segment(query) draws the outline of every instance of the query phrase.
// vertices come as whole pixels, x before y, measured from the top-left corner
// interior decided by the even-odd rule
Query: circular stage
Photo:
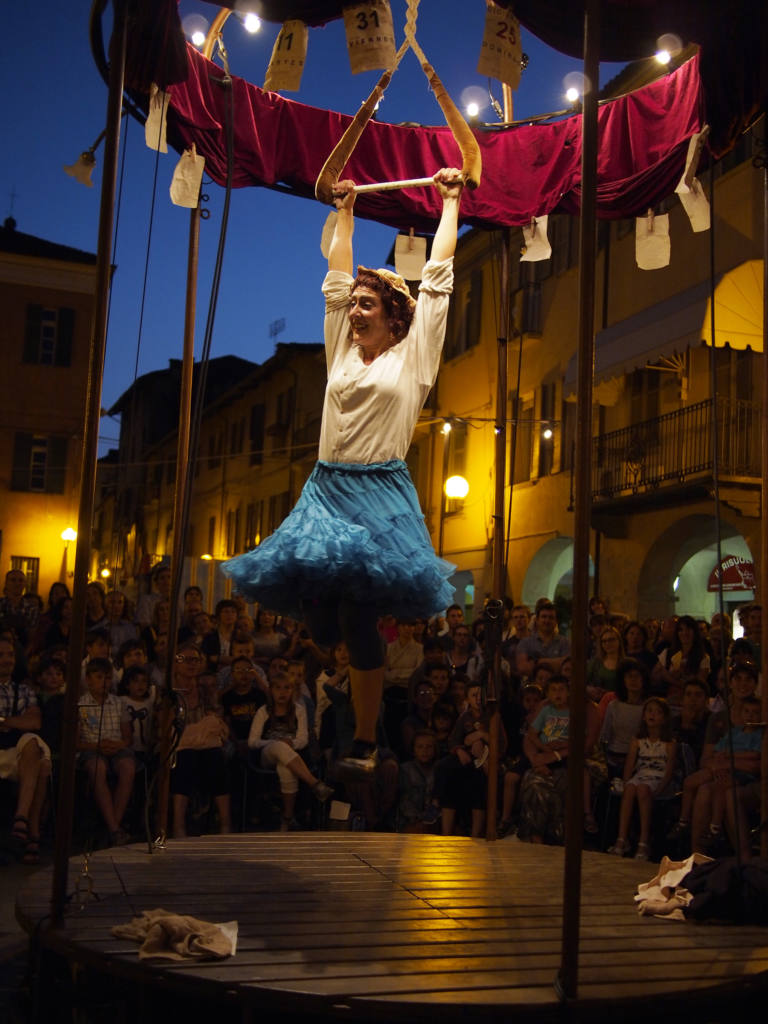
[[[741,1001],[768,994],[768,930],[639,917],[632,901],[638,883],[653,878],[657,866],[586,851],[583,856],[578,999],[564,1003],[558,997],[564,850],[507,840],[491,843],[473,839],[345,832],[315,832],[295,834],[248,834],[172,840],[151,855],[140,845],[99,851],[89,859],[93,897],[72,896],[62,929],[46,930],[52,871],[38,872],[17,898],[17,917],[26,931],[39,937],[45,962],[67,962],[70,976],[88,980],[89,991],[128,1009],[126,1019],[167,1020],[167,1014],[216,1013],[216,1021],[263,1019],[265,1013],[290,1013],[292,1019],[362,1021],[454,1021],[473,1011],[485,1020],[623,1020],[642,1020],[701,1005],[710,1015],[721,1004],[731,1015]],[[237,954],[221,961],[140,961],[136,943],[113,937],[111,928],[156,907],[216,923],[238,921]],[[73,893],[84,866],[82,857],[70,860],[69,889]]]

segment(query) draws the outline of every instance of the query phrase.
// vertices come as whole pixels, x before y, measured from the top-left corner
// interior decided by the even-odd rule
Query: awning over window
[[[703,336],[702,329],[709,296],[709,282],[702,283],[648,308],[597,333],[595,341],[595,397],[601,404],[614,405],[618,397],[618,384],[626,373],[656,362],[662,357],[671,358],[683,355],[688,347],[700,344]],[[569,399],[575,395],[577,374],[575,354],[567,365],[564,383],[564,396]]]
[[[763,260],[756,259],[744,262],[723,275],[715,286],[715,347],[730,346],[737,349],[750,348],[758,352],[764,351],[763,298]],[[702,329],[702,338],[707,344],[711,344],[710,304],[707,300]]]

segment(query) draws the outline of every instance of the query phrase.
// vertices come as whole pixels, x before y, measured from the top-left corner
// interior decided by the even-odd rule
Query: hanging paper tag
[[[149,110],[145,124],[145,141],[148,148],[163,153],[167,153],[166,123],[168,104],[168,95],[160,90],[153,82],[150,88]]]
[[[646,216],[636,219],[636,261],[639,268],[648,270],[661,268],[669,265],[671,253],[671,242],[669,234],[669,216],[665,214],[656,216],[650,210]]]
[[[477,68],[478,73],[491,77],[508,84],[512,90],[516,90],[520,82],[522,62],[522,49],[519,23],[509,10],[500,7],[493,3],[487,5],[484,33]]]
[[[395,244],[394,259],[396,271],[407,281],[420,281],[426,260],[427,243],[425,238],[411,235],[398,234]]]
[[[395,44],[393,23],[389,0],[371,0],[365,3],[360,3],[344,8],[343,13],[351,70],[355,74],[371,70],[391,68],[395,61]]]
[[[546,260],[551,257],[552,251],[547,235],[548,216],[544,215],[533,219],[529,225],[523,227],[523,232],[525,244],[521,258],[521,262],[534,262]]]
[[[274,45],[263,88],[272,91],[295,91],[299,90],[307,53],[308,37],[307,25],[299,20],[289,20],[284,23]]]
[[[205,157],[196,154],[194,143],[191,148],[183,152],[175,168],[170,188],[170,196],[174,205],[194,209],[198,204],[205,162]]]
[[[693,232],[700,232],[710,229],[710,206],[706,195],[698,179],[693,177],[690,188],[686,187],[682,190],[679,185],[676,191],[679,195],[680,201],[689,219]]]
[[[330,251],[330,247],[334,236],[338,214],[334,208],[329,213],[324,224],[321,236],[320,244],[321,252],[324,258],[327,259]]]

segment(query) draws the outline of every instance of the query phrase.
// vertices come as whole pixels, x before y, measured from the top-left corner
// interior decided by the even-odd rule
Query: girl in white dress
[[[259,547],[226,563],[224,569],[242,594],[284,614],[296,615],[305,620],[315,642],[328,647],[343,639],[350,651],[350,678],[356,725],[354,746],[340,766],[344,771],[370,775],[376,770],[376,732],[384,675],[384,658],[377,626],[377,617],[388,612],[402,618],[429,617],[451,604],[454,589],[447,582],[455,567],[435,556],[414,488],[404,461],[418,416],[437,376],[453,282],[452,258],[455,251],[463,177],[454,168],[438,171],[433,180],[443,203],[440,221],[416,301],[402,278],[388,270],[353,269],[354,182],[342,181],[333,188],[338,215],[323,290],[326,299],[325,338],[328,375],[317,464],[290,516]]]
[[[661,698],[652,697],[644,703],[642,721],[637,735],[631,742],[624,769],[624,788],[620,810],[618,839],[608,852],[624,857],[628,851],[628,835],[635,803],[637,801],[640,823],[640,835],[634,859],[648,860],[650,851],[649,840],[653,803],[654,799],[665,790],[673,775],[676,757],[676,744],[672,737],[670,709],[666,701]]]

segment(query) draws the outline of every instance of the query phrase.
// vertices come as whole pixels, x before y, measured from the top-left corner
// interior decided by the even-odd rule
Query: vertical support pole
[[[95,300],[91,331],[81,470],[77,540],[73,584],[73,617],[69,644],[67,684],[63,716],[59,790],[51,899],[51,928],[62,926],[66,894],[73,819],[78,720],[77,709],[81,679],[81,662],[85,636],[86,592],[90,560],[101,404],[112,259],[112,242],[117,176],[127,29],[127,0],[114,0],[114,11],[104,156],[97,252]]]
[[[763,150],[762,154],[763,182],[763,319],[762,372],[761,434],[762,444],[761,524],[760,528],[761,544],[759,601],[763,606],[763,638],[768,631],[768,610],[765,605],[768,594],[768,282],[768,127],[763,120]],[[760,854],[761,858],[768,858],[768,730],[764,730],[761,753]],[[761,670],[763,682],[762,703],[762,721],[768,714],[768,643],[763,639],[761,643]]]
[[[592,387],[594,363],[595,268],[596,260],[596,178],[597,174],[600,13],[600,0],[587,0],[585,7],[584,34],[584,66],[585,88],[582,116],[582,192],[579,245],[579,314],[578,329],[574,544],[572,642],[573,674],[570,691],[570,710],[568,776],[568,798],[566,806],[566,844],[564,874],[561,964],[556,986],[562,999],[575,999],[578,990],[579,942],[583,829],[584,755],[586,720],[585,688],[590,539],[592,418]]]
[[[167,834],[169,794],[169,781],[170,729],[174,702],[171,694],[178,632],[179,602],[186,540],[184,525],[184,500],[188,476],[192,471],[189,461],[190,428],[194,367],[194,347],[199,251],[199,236],[201,212],[199,203],[190,213],[183,350],[174,496],[171,600],[168,633],[168,651],[165,686],[160,715],[160,755],[157,785],[158,801],[156,820],[157,842],[161,846]]]
[[[510,232],[507,228],[503,233],[501,255],[499,330],[497,341],[497,378],[494,449],[495,459],[492,600],[488,607],[490,642],[487,652],[490,662],[486,700],[486,705],[490,712],[489,733],[488,783],[486,805],[486,837],[489,842],[497,839],[496,814],[498,802],[498,779],[500,716],[499,709],[499,685],[501,677],[501,639],[503,616],[504,579],[505,523],[504,495],[506,478],[507,362],[509,318],[509,266]]]

